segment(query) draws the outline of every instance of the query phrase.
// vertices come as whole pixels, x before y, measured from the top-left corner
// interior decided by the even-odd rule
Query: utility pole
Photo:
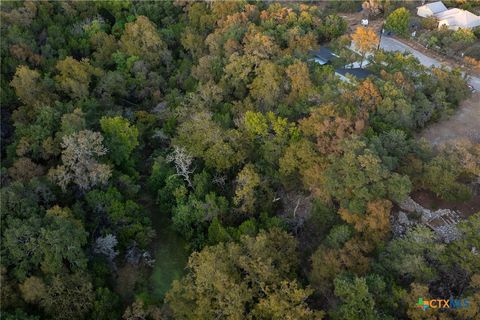
[[[379,41],[377,48],[377,52],[380,48],[381,44],[382,36],[384,32],[384,27],[385,21],[383,21],[382,24],[380,32]]]
[[[382,37],[384,32],[385,18],[385,8],[383,8],[382,17],[382,23],[380,31],[379,44],[378,42],[377,52],[380,49]]]

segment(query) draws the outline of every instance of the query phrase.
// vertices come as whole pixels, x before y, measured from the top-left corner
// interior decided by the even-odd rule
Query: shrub
[[[402,36],[408,36],[409,27],[410,19],[410,12],[403,7],[401,7],[392,12],[386,19],[385,28],[386,30],[391,31]]]
[[[430,30],[434,30],[438,28],[438,20],[436,17],[432,16],[422,19],[421,20],[421,24],[422,28]]]

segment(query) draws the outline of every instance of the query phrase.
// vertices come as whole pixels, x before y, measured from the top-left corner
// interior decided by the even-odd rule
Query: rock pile
[[[401,210],[398,213],[392,220],[392,230],[395,236],[399,236],[403,234],[411,227],[418,223],[424,224],[433,230],[439,237],[443,241],[447,243],[459,238],[460,234],[455,225],[461,220],[460,216],[456,211],[448,209],[441,209],[434,211],[425,208],[409,197],[406,200],[398,204]]]

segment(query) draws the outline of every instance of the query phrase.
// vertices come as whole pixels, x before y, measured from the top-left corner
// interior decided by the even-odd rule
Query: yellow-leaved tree
[[[373,28],[367,27],[357,27],[357,28],[351,37],[355,48],[359,51],[362,57],[360,67],[362,67],[365,56],[369,53],[373,52],[377,47],[379,43],[379,39]]]

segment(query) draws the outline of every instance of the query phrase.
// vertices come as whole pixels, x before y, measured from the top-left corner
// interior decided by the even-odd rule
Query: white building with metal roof
[[[480,17],[468,11],[456,8],[442,12],[436,15],[436,16],[439,21],[439,28],[445,26],[450,29],[456,30],[460,28],[465,29],[472,29],[480,26]]]
[[[472,29],[480,26],[480,17],[468,11],[457,8],[447,9],[445,5],[440,1],[429,3],[424,5],[417,8],[417,15],[424,17],[429,17],[433,16],[438,19],[439,22],[438,27],[440,28],[444,26],[448,28],[453,30],[464,29]]]

